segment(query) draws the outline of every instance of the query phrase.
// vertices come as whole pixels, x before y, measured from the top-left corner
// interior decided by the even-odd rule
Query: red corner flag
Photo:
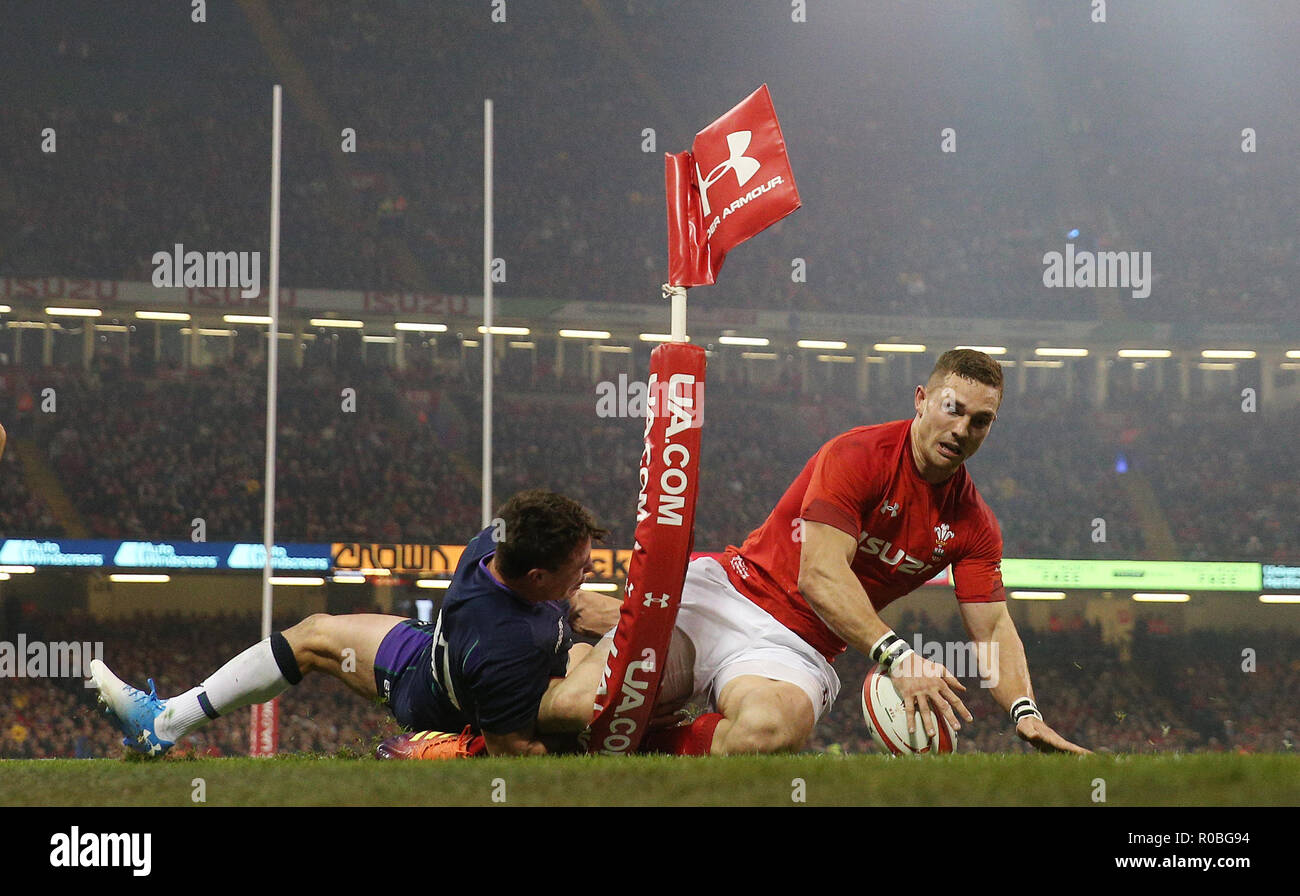
[[[665,155],[668,211],[669,283],[674,286],[713,285],[728,251],[800,207],[801,203],[768,89],[765,84],[738,105],[697,134],[689,152]]]

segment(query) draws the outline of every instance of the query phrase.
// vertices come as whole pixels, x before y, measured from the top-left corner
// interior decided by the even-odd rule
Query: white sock
[[[278,665],[268,638],[249,648],[225,664],[199,686],[166,701],[167,705],[156,721],[155,732],[162,740],[173,742],[207,724],[214,718],[249,705],[267,702],[291,686]]]

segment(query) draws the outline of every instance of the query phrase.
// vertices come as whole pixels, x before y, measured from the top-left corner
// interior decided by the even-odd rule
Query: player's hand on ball
[[[1032,745],[1041,752],[1067,752],[1079,754],[1091,754],[1092,751],[1088,750],[1065,739],[1040,719],[1031,716],[1022,719],[1017,723],[1016,732],[1019,737]]]
[[[957,712],[968,722],[974,718],[956,692],[967,690],[943,665],[925,659],[913,652],[895,663],[889,676],[902,698],[906,712],[909,732],[916,731],[916,716],[919,711],[927,736],[934,737],[937,733],[933,712],[941,713],[955,731],[961,728]]]

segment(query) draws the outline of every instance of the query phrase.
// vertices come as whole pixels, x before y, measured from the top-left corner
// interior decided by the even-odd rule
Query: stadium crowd
[[[1133,443],[1134,468],[1146,471],[1185,560],[1237,559],[1267,563],[1293,563],[1298,553],[1294,522],[1300,518],[1300,496],[1295,489],[1282,486],[1275,471],[1295,469],[1300,462],[1300,446],[1296,442],[1294,417],[1286,413],[1271,415],[1233,411],[1228,414],[1195,408],[1169,411],[1154,424],[1140,430]]]
[[[1044,157],[1041,119],[995,114],[1019,101],[1020,82],[967,46],[954,96],[911,89],[908,71],[887,49],[858,58],[862,85],[842,117],[822,114],[839,94],[802,96],[798,78],[777,98],[806,209],[764,233],[761,257],[742,249],[709,299],[718,306],[1041,319],[1096,319],[1099,310],[1091,291],[1044,289],[1042,254],[1062,250],[1072,228],[1081,249],[1153,252],[1156,287],[1146,299],[1118,290],[1123,312],[1142,321],[1269,321],[1289,319],[1287,284],[1297,279],[1295,239],[1287,222],[1297,197],[1285,153],[1245,154],[1222,135],[1233,112],[1216,100],[1199,116],[1193,94],[1165,103],[1158,87],[1087,65],[1094,77],[1053,85],[1069,95],[1079,90],[1115,119],[1107,129],[1078,111],[1069,117],[1071,156]],[[481,96],[492,95],[498,107],[497,250],[508,266],[498,295],[623,302],[656,296],[664,267],[661,151],[688,143],[692,131],[724,110],[686,94],[670,109],[657,94],[654,74],[627,76],[657,57],[636,61],[574,16],[496,30],[479,8],[428,9],[404,4],[300,2],[278,11],[285,50],[306,71],[311,92],[287,104],[283,283],[290,286],[379,290],[416,288],[472,295],[479,287]],[[6,104],[0,110],[0,176],[23,220],[0,248],[0,275],[149,280],[152,254],[179,242],[199,249],[250,249],[266,245],[266,98],[256,92],[272,65],[250,32],[231,27],[222,61],[204,55],[195,73],[153,85],[148,94],[101,85],[134,83],[135,53],[101,47],[94,35],[51,30],[44,40],[11,48],[17,65],[50,73],[53,102]],[[653,47],[665,40],[637,10],[618,10],[612,23]],[[950,122],[960,138],[958,153],[940,153],[937,122]],[[58,153],[40,153],[35,137],[47,126],[61,134]],[[68,63],[66,46],[90,43],[89,59]],[[1138,52],[1121,39],[1103,50],[1119,58]],[[1081,209],[1061,183],[1076,183],[1089,199]],[[725,85],[736,100],[757,85],[735,80]],[[807,262],[807,283],[791,280],[795,258]],[[342,151],[344,127],[356,131],[356,152]],[[657,152],[644,151],[646,127],[660,135]],[[582,128],[553,110],[582,110]],[[974,84],[996,86],[990,95],[966,95]],[[1083,51],[1066,43],[1057,49],[1068,59]],[[673,37],[690,46],[705,31]],[[1069,78],[1054,66],[1045,77]]]
[[[54,517],[47,501],[38,493],[29,488],[25,480],[21,463],[13,453],[7,453],[0,461],[0,538],[27,535],[57,537],[65,533],[63,528]]]
[[[41,442],[81,518],[98,537],[190,538],[195,520],[201,518],[208,541],[258,540],[263,512],[265,398],[264,374],[232,365],[189,377],[123,378],[102,382],[93,377],[53,374],[41,383],[57,390],[60,412],[17,416],[14,431]],[[395,395],[393,382],[385,377],[338,380],[325,376],[286,385],[277,403],[279,416],[276,508],[277,532],[288,541],[465,539],[477,516],[477,482],[456,467],[456,460],[431,433],[428,411],[414,409]],[[347,388],[356,389],[355,412],[348,410]]]
[[[1080,559],[1149,559],[1151,550],[1123,471],[1141,474],[1153,489],[1180,559],[1295,563],[1298,551],[1288,522],[1300,515],[1300,498],[1275,486],[1271,469],[1300,461],[1284,417],[1205,410],[1194,402],[1099,413],[1085,403],[1046,391],[1007,400],[993,434],[969,465],[977,485],[1001,523],[1005,556]],[[53,368],[25,372],[14,392],[21,397],[54,388],[59,411],[45,414],[31,402],[10,402],[10,438],[39,444],[82,521],[94,537],[188,538],[201,518],[209,540],[259,540],[263,515],[264,373],[236,362],[192,371],[83,373]],[[332,366],[324,362],[310,365],[283,385],[279,406],[276,533],[286,541],[462,542],[478,527],[481,406],[473,385],[425,367],[399,374],[379,366]],[[811,398],[711,379],[696,535],[700,550],[737,544],[763,520],[798,470],[823,442],[850,427],[910,416],[908,401],[873,395],[864,402],[830,390]],[[587,504],[612,531],[610,545],[631,543],[641,424],[637,418],[601,416],[596,387],[539,370],[501,379],[494,418],[494,491],[501,496],[532,485],[555,488]],[[1,487],[10,498],[0,517],[0,532],[9,536],[54,536],[61,530],[44,495],[31,492],[15,451],[0,461],[11,473]]]

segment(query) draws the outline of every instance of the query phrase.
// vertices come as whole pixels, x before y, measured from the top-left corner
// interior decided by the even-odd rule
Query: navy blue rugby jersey
[[[541,699],[551,679],[565,675],[568,652],[574,640],[567,620],[568,602],[529,603],[496,579],[487,567],[496,547],[490,527],[479,533],[466,547],[446,595],[436,628],[430,667],[434,683],[433,696],[455,708],[474,729],[493,734],[505,734],[530,728],[536,719]]]

